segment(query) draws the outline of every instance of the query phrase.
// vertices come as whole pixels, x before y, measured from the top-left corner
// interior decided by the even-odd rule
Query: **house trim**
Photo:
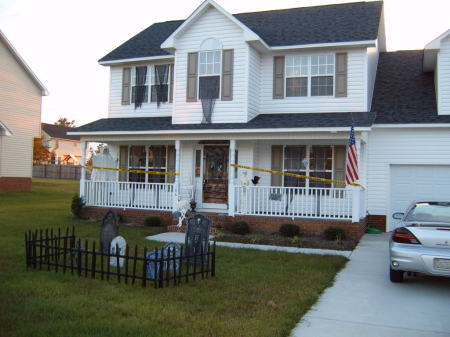
[[[323,127],[321,128],[269,128],[265,129],[261,128],[257,129],[228,129],[188,130],[166,130],[144,131],[108,131],[78,132],[68,132],[67,135],[134,135],[157,134],[212,134],[222,133],[220,134],[233,133],[259,133],[263,132],[265,133],[288,132],[318,132],[322,131],[327,132],[331,132],[348,131],[349,127]],[[355,131],[370,131],[371,127],[355,127]]]
[[[42,96],[46,96],[49,95],[49,92],[28,65],[4,34],[0,29],[0,41],[3,41],[5,45],[17,61],[24,69],[32,80],[38,87],[40,89],[41,93]]]
[[[103,61],[97,62],[101,65],[115,65],[121,63],[139,62],[144,61],[168,60],[173,60],[175,56],[171,55],[160,55],[158,56],[152,56],[135,58],[121,59],[114,60],[108,61]]]
[[[13,133],[9,130],[5,124],[0,121],[0,131],[4,131],[4,134],[1,134],[0,132],[0,136],[12,136]]]
[[[439,123],[425,123],[421,124],[417,123],[412,123],[410,124],[375,124],[371,127],[374,128],[402,128],[450,128],[450,122],[449,124]]]

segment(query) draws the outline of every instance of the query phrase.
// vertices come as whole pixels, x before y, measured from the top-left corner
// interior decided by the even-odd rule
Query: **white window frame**
[[[334,97],[335,91],[336,90],[335,85],[335,77],[336,57],[334,53],[319,53],[315,54],[308,54],[310,55],[299,54],[285,55],[284,74],[284,98],[289,99],[313,98],[317,97],[321,98],[326,97]],[[323,95],[325,96],[312,95],[312,77],[320,77],[322,76],[332,76],[333,80],[333,91],[332,95]],[[322,74],[312,75],[312,57],[319,57],[322,56],[333,56],[333,74]],[[307,75],[298,75],[300,76],[287,75],[288,61],[290,57],[308,57],[308,70]],[[287,78],[300,78],[303,77],[307,77],[307,96],[287,96]]]
[[[148,171],[165,169],[165,172],[167,172],[168,166],[168,154],[169,156],[168,149],[169,145],[159,144],[146,145],[142,144],[136,144],[134,145],[128,145],[128,152],[127,169],[130,169],[131,165],[130,166],[131,152],[131,147],[136,146],[144,146],[146,155],[145,158],[145,167],[141,166],[137,169],[134,165],[133,168],[136,169]],[[165,148],[166,155],[165,166],[163,167],[150,167],[148,162],[149,160],[149,148],[152,146],[164,146]],[[148,174],[143,174],[145,175],[145,179],[146,180],[141,183],[149,183],[148,180]],[[131,181],[129,180],[130,174],[130,172],[127,172],[127,181]],[[166,174],[165,176],[164,183],[167,183],[167,179],[168,177]]]
[[[291,144],[287,145],[283,145],[282,172],[293,172],[295,171],[288,171],[285,167],[285,151],[286,147],[294,146],[295,147],[305,147],[306,151],[306,158],[308,162],[308,166],[304,170],[300,169],[296,170],[295,172],[304,171],[306,176],[310,176],[311,172],[316,172],[319,170],[311,170],[309,165],[310,161],[310,154],[312,146],[329,146],[332,148],[332,152],[331,156],[332,160],[332,165],[331,170],[320,170],[320,172],[324,172],[329,173],[331,172],[331,179],[334,180],[334,172],[335,164],[334,160],[335,154],[335,145],[327,145],[311,144],[307,145],[301,144]],[[305,179],[305,187],[297,187],[300,188],[317,188],[315,187],[310,187],[310,179]],[[282,186],[285,187],[285,177],[283,174],[282,179]],[[332,184],[329,188],[333,188]]]
[[[198,56],[197,75],[198,73],[197,80],[197,99],[200,100],[200,78],[202,77],[206,77],[219,76],[219,95],[218,99],[222,98],[221,97],[222,84],[221,82],[222,72],[223,50],[217,49],[213,50],[203,50],[198,52]],[[219,58],[220,56],[219,65],[219,69],[218,73],[200,74],[201,58],[201,54],[206,53],[210,53],[213,52],[211,53],[219,52]],[[214,66],[215,62],[213,62],[213,69],[214,71]],[[205,64],[209,64],[207,63],[202,63]]]
[[[174,67],[174,64],[168,64],[166,63],[164,64],[147,65],[147,77],[146,84],[148,87],[148,98],[147,102],[143,102],[143,105],[150,104],[155,104],[158,102],[152,102],[151,100],[152,86],[156,84],[154,82],[155,76],[155,66],[162,65],[169,65],[168,84],[167,82],[168,88],[168,101],[163,103],[170,103],[171,87],[170,85],[171,81],[171,74],[170,67]],[[132,88],[136,86],[136,67],[142,67],[140,66],[133,66],[131,69],[131,74],[130,97],[130,103],[134,103],[133,101]]]

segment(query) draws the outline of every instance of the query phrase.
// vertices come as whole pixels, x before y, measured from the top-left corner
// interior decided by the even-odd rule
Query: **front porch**
[[[366,217],[366,191],[358,187],[346,186],[333,183],[313,181],[262,172],[258,168],[342,181],[345,164],[345,149],[348,133],[341,132],[323,137],[316,133],[313,138],[303,134],[303,139],[229,139],[223,140],[207,139],[159,140],[117,140],[104,138],[96,140],[107,144],[120,172],[115,172],[109,180],[87,179],[84,171],[80,183],[80,194],[85,198],[86,206],[123,209],[172,212],[178,209],[179,200],[196,201],[198,212],[223,214],[236,218],[240,216],[347,221],[357,223]],[[365,180],[364,143],[357,137],[361,178]],[[136,173],[132,170],[157,171],[161,174]],[[250,166],[255,169],[235,168],[233,164]]]

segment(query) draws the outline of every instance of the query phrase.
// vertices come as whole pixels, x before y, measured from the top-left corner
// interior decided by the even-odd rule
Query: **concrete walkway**
[[[394,284],[389,281],[388,268],[388,248],[389,234],[380,235],[365,235],[352,255],[345,269],[338,274],[335,284],[323,294],[316,305],[312,307],[293,331],[291,336],[296,337],[436,337],[450,336],[450,279],[423,276],[408,278],[404,283]]]
[[[245,249],[252,249],[266,251],[278,251],[292,253],[312,254],[321,255],[328,255],[343,256],[349,258],[353,252],[349,251],[345,251],[322,249],[301,248],[291,247],[286,247],[269,245],[249,244],[240,243],[222,242],[216,242],[217,246]],[[170,242],[185,243],[185,233],[169,232],[163,233],[146,237],[147,240],[151,240],[161,242]],[[214,238],[211,235],[210,238]]]

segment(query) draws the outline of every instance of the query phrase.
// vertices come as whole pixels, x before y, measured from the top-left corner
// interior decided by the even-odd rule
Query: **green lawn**
[[[67,274],[35,270],[26,270],[24,252],[24,230],[72,225],[76,225],[76,235],[85,238],[99,238],[99,224],[94,222],[77,222],[72,220],[70,212],[70,199],[77,190],[77,182],[35,179],[32,192],[0,193],[0,336],[19,336],[42,337],[116,336],[201,337],[223,336],[268,337],[287,336],[303,314],[310,308],[324,289],[332,284],[335,274],[347,263],[343,257],[329,257],[234,249],[217,247],[217,275],[215,279],[200,280],[179,286],[159,289],[81,278]],[[147,228],[121,227],[120,233],[129,243],[154,247],[159,244],[143,240],[146,235],[155,231]]]

